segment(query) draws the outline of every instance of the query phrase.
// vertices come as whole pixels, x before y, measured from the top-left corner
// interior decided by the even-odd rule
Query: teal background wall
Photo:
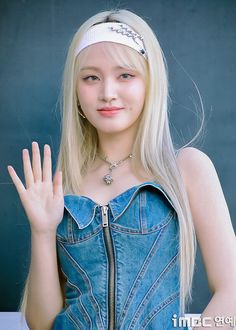
[[[136,0],[122,1],[100,1],[50,0],[46,1],[14,0],[8,1],[0,1],[0,156],[0,259],[1,263],[0,276],[0,311],[17,311],[21,292],[28,269],[30,252],[30,233],[27,219],[15,189],[7,172],[7,164],[13,165],[23,180],[23,173],[21,152],[24,147],[30,149],[32,140],[38,141],[41,147],[46,143],[51,144],[54,169],[58,150],[60,131],[60,117],[58,103],[62,73],[67,49],[72,36],[83,21],[98,11],[117,7],[129,9],[141,16],[148,22],[156,33],[166,56],[169,68],[170,90],[172,101],[170,116],[173,136],[178,147],[189,140],[196,132],[199,126],[196,109],[201,104],[193,80],[197,86],[202,96],[206,117],[206,130],[196,146],[209,155],[215,165],[219,175],[235,228],[236,228],[236,187],[235,183],[236,157],[236,92],[236,2],[228,0],[190,0],[140,1]],[[198,252],[193,291],[193,301],[189,312],[201,313],[211,297],[208,287],[205,273],[200,254]]]

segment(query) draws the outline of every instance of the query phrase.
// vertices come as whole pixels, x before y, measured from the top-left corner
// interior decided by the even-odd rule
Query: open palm
[[[63,218],[64,201],[62,183],[62,172],[60,171],[56,172],[52,182],[52,176],[51,151],[49,145],[44,145],[44,151],[43,168],[41,165],[41,161],[39,147],[37,142],[32,142],[32,167],[30,160],[28,149],[23,149],[22,153],[25,181],[26,188],[23,184],[12,166],[8,166],[8,171],[17,190],[23,206],[25,210],[31,226],[31,228],[34,232],[43,233],[55,232],[58,225]]]

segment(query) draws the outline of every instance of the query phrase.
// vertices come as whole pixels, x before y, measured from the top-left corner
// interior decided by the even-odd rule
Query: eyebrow
[[[84,67],[83,67],[79,70],[81,71],[88,70],[92,70],[99,71],[99,68],[92,66],[86,66]],[[116,70],[121,69],[131,69],[132,71],[132,68],[131,68],[127,66],[128,67],[121,66],[117,66],[113,68]]]

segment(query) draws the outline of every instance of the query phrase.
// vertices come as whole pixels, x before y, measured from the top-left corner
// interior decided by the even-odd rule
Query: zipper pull
[[[104,205],[105,206],[101,206],[102,212],[102,221],[103,227],[108,227],[108,206]]]

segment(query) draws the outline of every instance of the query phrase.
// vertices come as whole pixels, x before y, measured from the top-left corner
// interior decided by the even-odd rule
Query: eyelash
[[[86,81],[90,78],[93,77],[97,78],[97,77],[92,75],[90,76],[89,76],[82,78],[85,82]],[[93,78],[92,81],[94,81]]]
[[[123,73],[125,74],[121,74],[121,76],[128,75],[130,77],[134,77],[134,75],[127,73]]]
[[[97,76],[91,75],[83,78],[84,81],[88,81],[90,77],[91,78],[95,78],[93,77],[97,78]],[[132,78],[132,77],[136,77],[134,75],[127,73],[123,73],[125,74],[121,74],[120,76],[124,76],[124,75],[128,76]],[[95,79],[92,79],[92,81],[95,81]]]

